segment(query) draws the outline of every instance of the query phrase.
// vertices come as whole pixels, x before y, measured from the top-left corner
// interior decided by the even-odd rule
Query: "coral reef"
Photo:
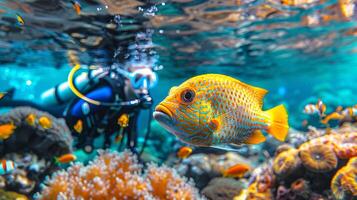
[[[13,109],[8,113],[0,116],[0,124],[5,124],[9,123],[14,125],[15,129],[8,139],[1,141],[0,146],[0,151],[1,159],[12,160],[18,166],[12,173],[1,175],[0,182],[0,189],[12,191],[30,196],[38,190],[40,184],[48,174],[49,175],[60,168],[54,164],[54,158],[63,154],[72,152],[72,137],[69,130],[63,121],[54,117],[47,113],[28,107],[18,107]]]
[[[139,164],[136,157],[127,151],[120,153],[105,151],[99,151],[99,156],[85,167],[81,164],[76,164],[72,166],[65,171],[58,172],[50,179],[46,181],[44,190],[36,197],[41,200],[54,199],[62,198],[63,199],[90,199],[94,200],[111,199],[181,199],[185,200],[196,199],[201,199],[197,190],[193,187],[192,182],[188,181],[177,174],[175,170],[164,166],[160,167],[153,165],[149,165],[145,173],[142,174],[143,166]]]
[[[193,178],[198,188],[203,189],[213,178],[220,177],[224,171],[230,167],[235,165],[238,163],[247,164],[248,166],[252,166],[253,157],[249,160],[239,155],[238,153],[229,152],[221,155],[211,154],[205,154],[201,153],[192,155],[175,166],[179,173],[187,177]]]
[[[25,196],[14,192],[3,191],[5,190],[0,189],[0,200],[27,200],[29,199]]]
[[[337,157],[331,146],[327,145],[318,144],[316,145],[311,145],[304,149],[301,149],[299,153],[300,153],[300,157],[303,164],[308,170],[315,172],[327,172],[332,170],[336,168],[338,162]]]
[[[301,161],[298,155],[298,150],[293,148],[290,148],[278,154],[276,158],[274,159],[273,168],[274,173],[278,175],[279,176],[288,176],[296,172],[297,168],[298,170],[301,164]]]
[[[202,191],[202,194],[206,197],[211,200],[221,200],[232,199],[241,192],[241,190],[244,184],[243,181],[230,178],[213,178],[209,183]]]
[[[343,167],[336,173],[331,182],[331,187],[333,194],[334,195],[336,199],[352,199],[353,197],[357,197],[357,157],[355,157],[350,159],[346,166]]]
[[[14,133],[0,144],[0,154],[3,155],[7,153],[18,152],[32,152],[41,157],[51,159],[55,156],[59,156],[68,153],[72,152],[72,142],[73,140],[70,131],[63,121],[54,117],[49,114],[30,107],[17,107],[10,111],[8,114],[0,116],[0,124],[12,123],[16,128]],[[48,119],[51,123],[51,127],[43,126],[39,119]],[[34,118],[33,121],[28,119],[31,117]],[[45,121],[47,120],[40,120]]]
[[[252,172],[249,186],[245,189],[239,195],[235,197],[235,200],[246,199],[268,199],[285,200],[326,199],[334,199],[343,200],[356,198],[357,194],[357,187],[356,183],[357,171],[357,159],[356,155],[357,141],[357,133],[355,125],[349,124],[345,124],[339,128],[333,129],[328,128],[324,130],[311,128],[308,134],[308,140],[296,148],[290,144],[284,144],[277,148],[274,158],[267,161]]]

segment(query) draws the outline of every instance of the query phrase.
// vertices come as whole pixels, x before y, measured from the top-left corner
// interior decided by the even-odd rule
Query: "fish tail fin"
[[[269,123],[267,130],[268,133],[278,140],[283,142],[285,139],[288,133],[289,126],[288,123],[288,116],[287,111],[284,105],[280,105],[264,112],[268,115]]]

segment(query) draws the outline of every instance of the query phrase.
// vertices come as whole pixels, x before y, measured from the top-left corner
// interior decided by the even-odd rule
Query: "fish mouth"
[[[155,119],[155,113],[158,114],[160,113],[168,116],[172,121],[173,116],[172,112],[167,108],[168,107],[161,104],[160,104],[155,108],[154,117]]]
[[[173,113],[165,106],[161,104],[159,104],[155,109],[154,113],[153,114],[154,119],[158,121],[163,127],[169,130],[172,130],[174,123]]]

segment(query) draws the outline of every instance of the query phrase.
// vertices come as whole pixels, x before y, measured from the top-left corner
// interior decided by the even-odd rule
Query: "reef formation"
[[[90,199],[94,200],[111,199],[164,199],[191,200],[202,199],[199,195],[198,190],[194,187],[192,182],[178,175],[175,170],[164,166],[159,167],[150,163],[144,171],[143,165],[139,164],[135,155],[127,151],[121,153],[99,150],[99,155],[96,159],[85,166],[81,164],[74,164],[65,171],[58,172],[45,182],[45,186],[41,193],[37,195],[37,199],[41,200],[54,199]]]
[[[7,191],[12,191],[30,196],[38,190],[40,184],[44,179],[48,175],[59,169],[58,165],[55,165],[54,158],[64,154],[72,152],[72,137],[68,128],[62,120],[54,117],[48,113],[29,107],[17,107],[5,114],[0,116],[0,125],[11,124],[14,128],[9,136],[0,141],[0,155],[2,160],[12,160],[17,166],[15,170],[9,173],[6,173],[0,176],[0,189],[3,189]]]
[[[336,129],[329,129],[323,130],[311,129],[308,135],[308,140],[296,148],[292,145],[284,144],[278,147],[274,157],[253,171],[249,186],[243,190],[241,194],[236,196],[234,200],[247,199],[263,199],[267,200],[272,199],[280,200],[327,199],[336,199],[341,200],[357,198],[357,187],[356,183],[357,171],[357,132],[355,126],[349,124],[345,124],[341,127]]]

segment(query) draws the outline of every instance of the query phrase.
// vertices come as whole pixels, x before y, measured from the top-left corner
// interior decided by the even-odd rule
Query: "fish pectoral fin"
[[[220,121],[217,119],[212,119],[209,124],[209,126],[213,131],[217,131],[220,127]]]
[[[245,142],[247,144],[258,144],[263,142],[267,139],[265,137],[260,130],[255,130]]]

